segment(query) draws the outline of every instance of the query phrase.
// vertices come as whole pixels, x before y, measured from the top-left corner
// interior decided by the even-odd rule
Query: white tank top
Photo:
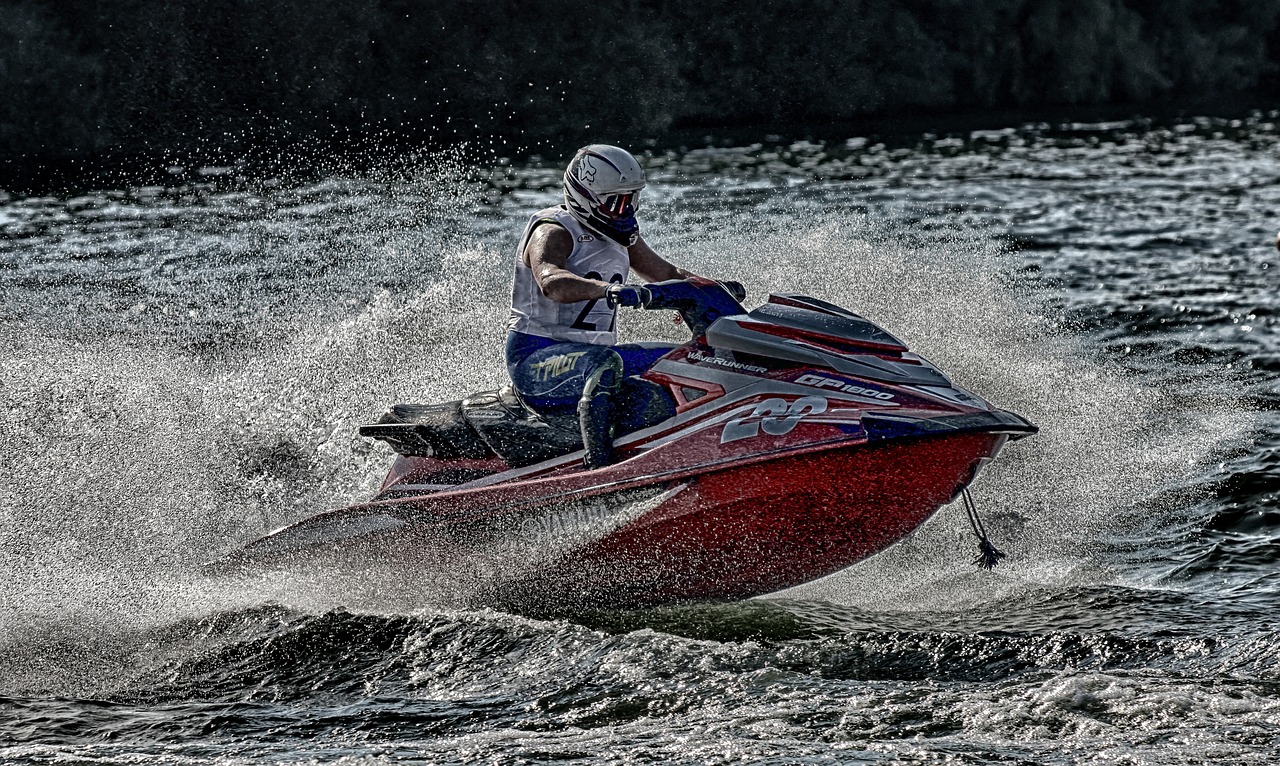
[[[574,247],[566,263],[567,269],[577,275],[622,285],[628,277],[629,257],[625,247],[586,228],[563,207],[557,206],[540,211],[530,217],[516,249],[511,311],[507,329],[556,340],[603,345],[616,345],[615,313],[603,298],[565,304],[553,301],[543,295],[523,257],[525,247],[536,225],[554,223],[564,227],[574,239]]]

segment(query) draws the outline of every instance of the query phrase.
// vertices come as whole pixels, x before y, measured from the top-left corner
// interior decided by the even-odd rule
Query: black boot
[[[585,396],[579,401],[578,408],[580,424],[584,447],[584,465],[588,470],[607,466],[613,462],[613,452],[610,419],[612,412],[612,395],[605,392],[599,392],[593,397],[589,398]]]
[[[589,376],[577,408],[584,449],[584,466],[588,469],[600,468],[613,463],[612,428],[611,419],[613,408],[613,397],[620,384],[622,364],[621,359],[617,354],[611,354],[611,358]]]

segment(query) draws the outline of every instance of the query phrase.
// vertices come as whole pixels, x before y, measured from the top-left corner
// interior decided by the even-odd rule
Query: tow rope
[[[973,562],[980,567],[989,570],[993,569],[1000,559],[1004,558],[1006,555],[991,543],[967,486],[962,488],[962,495],[972,530],[979,541],[979,554],[974,558]]]

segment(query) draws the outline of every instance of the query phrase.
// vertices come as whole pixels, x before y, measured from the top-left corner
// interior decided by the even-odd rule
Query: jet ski
[[[436,567],[446,560],[495,560],[476,598],[490,606],[566,605],[629,608],[681,602],[733,600],[774,592],[837,572],[902,540],[967,488],[1007,443],[1037,432],[1035,425],[954,385],[941,371],[871,320],[826,301],[796,294],[770,294],[764,303],[748,311],[730,285],[692,278],[664,284],[648,308],[678,311],[693,336],[627,385],[647,391],[651,407],[638,430],[614,437],[615,463],[586,470],[576,413],[536,413],[509,387],[435,405],[398,405],[360,433],[390,445],[397,454],[378,495],[368,502],[312,516],[261,537],[218,563],[221,569],[265,568],[335,556],[347,562],[378,561],[406,571]]]

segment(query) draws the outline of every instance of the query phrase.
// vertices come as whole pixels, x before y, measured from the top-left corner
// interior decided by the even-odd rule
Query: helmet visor
[[[640,190],[606,195],[599,206],[599,212],[606,217],[613,220],[619,220],[631,217],[640,206]]]

